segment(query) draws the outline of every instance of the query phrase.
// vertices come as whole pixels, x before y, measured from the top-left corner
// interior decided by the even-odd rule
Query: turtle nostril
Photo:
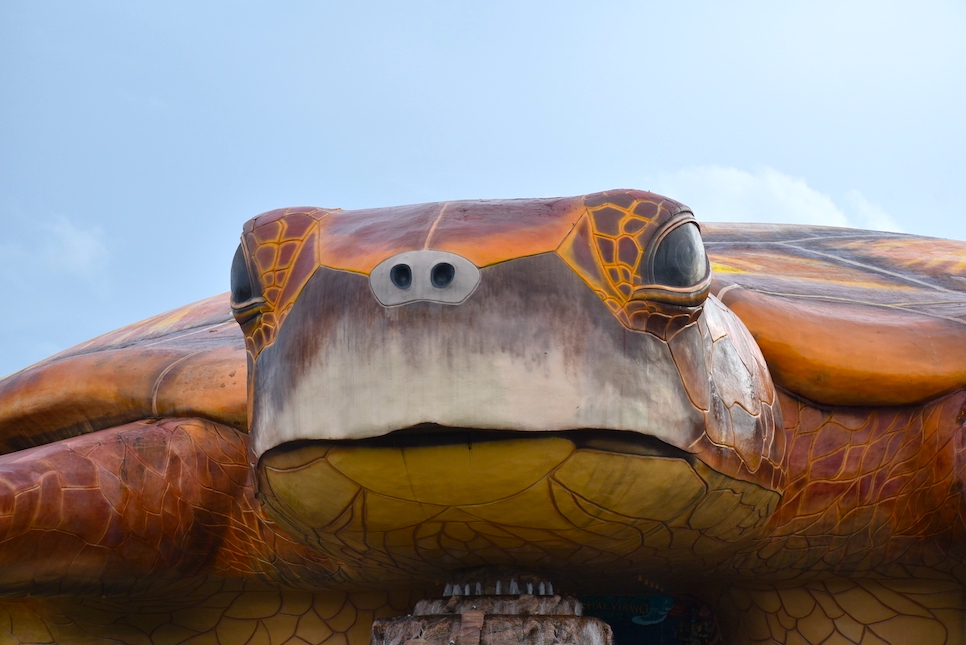
[[[445,262],[440,262],[433,267],[431,271],[431,282],[434,287],[439,288],[444,288],[450,285],[455,276],[455,268],[452,264]]]
[[[390,279],[395,286],[402,290],[408,289],[412,283],[412,270],[407,264],[397,264],[390,269]]]

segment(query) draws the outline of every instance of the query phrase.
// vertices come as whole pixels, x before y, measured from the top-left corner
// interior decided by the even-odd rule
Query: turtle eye
[[[685,222],[668,233],[660,243],[653,257],[651,273],[655,284],[678,288],[685,288],[698,285],[707,277],[709,270],[709,263],[698,227],[694,222]]]
[[[231,299],[233,304],[239,304],[246,303],[252,299],[254,295],[254,291],[250,274],[241,244],[240,243],[234,255],[231,268]]]
[[[231,267],[231,307],[236,321],[240,324],[246,323],[262,313],[264,303],[258,282],[254,279],[249,270],[244,250],[241,243],[236,250]]]
[[[231,262],[231,310],[240,325],[248,322],[261,313],[265,302],[261,297],[262,293],[257,281],[252,279],[252,275],[248,268],[248,264],[245,260],[245,251],[240,243]]]

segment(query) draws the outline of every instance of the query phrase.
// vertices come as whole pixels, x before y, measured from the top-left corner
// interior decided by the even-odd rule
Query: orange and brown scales
[[[265,304],[261,315],[243,326],[249,353],[253,359],[274,340],[278,330],[301,291],[317,268],[325,267],[368,275],[380,262],[404,251],[431,249],[459,254],[481,268],[514,259],[556,251],[607,305],[624,326],[666,338],[673,319],[675,330],[692,321],[688,312],[667,316],[646,300],[635,299],[635,292],[644,286],[640,270],[648,245],[662,224],[688,208],[672,200],[645,191],[619,190],[569,198],[514,200],[459,201],[351,211],[313,208],[291,208],[272,211],[253,218],[243,228],[242,243]]]
[[[894,574],[896,569],[945,571],[966,555],[966,511],[961,494],[966,482],[966,463],[963,446],[966,436],[966,391],[960,391],[920,406],[822,409],[782,393],[780,397],[788,445],[785,461],[788,473],[784,494],[766,528],[765,535],[754,547],[754,557],[747,560],[750,575],[765,575],[780,571],[785,578],[810,577],[829,572],[842,574],[867,573]]]
[[[126,591],[162,576],[192,576],[212,574],[229,578],[248,578],[292,585],[324,584],[338,576],[338,563],[295,542],[264,515],[254,496],[246,435],[228,426],[198,419],[169,419],[155,422],[141,421],[0,456],[0,563],[0,585],[7,591],[62,594],[95,590]]]

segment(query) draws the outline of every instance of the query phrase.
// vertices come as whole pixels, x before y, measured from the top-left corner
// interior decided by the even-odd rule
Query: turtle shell
[[[816,403],[834,405],[900,405],[926,400],[966,385],[966,243],[905,235],[823,227],[746,224],[703,224],[702,231],[715,274],[711,290],[743,320],[759,343],[778,386]],[[157,316],[91,340],[0,380],[0,451],[9,452],[141,419],[192,415],[215,420],[243,430],[247,428],[246,355],[244,338],[232,316],[226,293]],[[402,230],[390,239],[376,231],[354,229],[352,212],[324,209],[284,209],[253,218],[242,235],[266,234],[283,213],[306,212],[306,220],[324,223],[316,234],[327,240],[320,252],[328,264],[362,274],[399,249],[426,247],[431,237],[438,248],[460,252],[481,266],[553,249],[572,231],[589,204],[584,198],[547,200],[483,201],[385,210],[419,209],[427,215],[414,230]],[[270,264],[277,271],[286,251],[285,234],[306,243],[306,231],[278,231],[280,245]],[[450,208],[457,217],[442,217]]]

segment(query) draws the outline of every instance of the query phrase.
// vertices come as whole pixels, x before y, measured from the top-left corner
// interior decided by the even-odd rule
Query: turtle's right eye
[[[654,255],[652,270],[652,279],[654,283],[676,288],[687,288],[700,284],[709,274],[709,263],[697,225],[693,222],[685,222],[668,233],[661,241]]]
[[[669,222],[661,232],[653,238],[644,260],[640,266],[640,277],[644,285],[634,292],[634,298],[648,300],[657,303],[694,308],[702,306],[710,290],[711,278],[711,268],[702,240],[699,229],[690,212],[683,212]]]
[[[253,279],[246,260],[244,249],[241,244],[236,249],[231,268],[231,306],[236,319],[240,323],[244,322],[258,314],[260,310],[260,306],[263,302],[257,280]]]

